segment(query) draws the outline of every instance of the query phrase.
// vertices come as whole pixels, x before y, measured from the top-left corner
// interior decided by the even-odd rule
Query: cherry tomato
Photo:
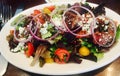
[[[63,64],[67,62],[68,62],[70,55],[70,54],[67,50],[62,48],[58,48],[55,52],[55,58],[54,59],[56,63]]]
[[[79,50],[79,55],[82,56],[88,56],[90,53],[90,51],[86,46],[82,46]]]

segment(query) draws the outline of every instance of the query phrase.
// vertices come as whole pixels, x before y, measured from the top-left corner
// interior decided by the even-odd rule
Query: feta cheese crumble
[[[24,52],[24,44],[26,43],[19,43],[16,48],[10,50],[13,52]]]

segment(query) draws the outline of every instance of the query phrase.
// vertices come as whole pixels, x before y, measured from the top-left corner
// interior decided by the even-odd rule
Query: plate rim
[[[47,2],[47,3],[57,3],[57,2],[53,2],[49,0],[45,0],[45,2]],[[75,2],[76,2],[78,1],[81,2],[82,1],[82,2],[86,2],[86,0],[77,0]],[[74,2],[74,1],[69,0],[70,2]],[[60,2],[58,1],[58,2]]]

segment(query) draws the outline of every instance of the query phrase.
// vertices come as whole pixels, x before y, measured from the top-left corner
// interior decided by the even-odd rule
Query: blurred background
[[[0,2],[3,1],[7,4],[11,5],[12,6],[13,14],[14,14],[15,9],[16,11],[17,6],[18,6],[22,3],[24,3],[25,7],[24,9],[30,8],[30,7],[41,4],[46,3],[45,0],[0,0]],[[120,5],[120,0],[88,0],[86,1],[99,4],[105,2],[106,2],[106,7],[108,7],[115,10],[117,13],[119,8],[120,9],[119,3]],[[71,1],[72,0],[70,0],[70,1]],[[115,5],[114,6],[114,4],[115,4]]]

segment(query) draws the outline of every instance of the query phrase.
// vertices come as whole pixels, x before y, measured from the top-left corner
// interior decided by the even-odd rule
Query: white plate
[[[87,0],[44,0],[48,3],[52,3],[57,2],[70,2],[68,1],[74,2],[72,1],[77,2],[85,2]]]
[[[38,64],[37,64],[33,67],[30,66],[30,64],[32,60],[31,58],[25,58],[27,57],[23,54],[19,53],[14,53],[10,52],[9,48],[8,43],[6,40],[6,36],[9,34],[9,30],[14,28],[10,26],[10,24],[18,15],[23,14],[30,14],[31,11],[32,13],[34,9],[38,9],[42,8],[46,6],[52,5],[55,3],[49,3],[51,4],[47,4],[39,5],[24,11],[20,13],[14,17],[7,23],[6,24],[1,31],[0,36],[0,49],[3,56],[12,64],[21,69],[31,72],[39,74],[52,75],[64,75],[75,74],[82,73],[94,70],[102,67],[110,63],[120,56],[120,51],[118,50],[120,45],[120,42],[117,43],[117,45],[110,49],[110,51],[106,53],[105,54],[104,58],[96,63],[96,62],[89,61],[87,60],[82,60],[84,61],[80,64],[71,63],[65,64],[54,64],[56,63],[50,64],[45,64],[44,67],[40,68]],[[118,14],[111,10],[107,8],[106,7],[107,14],[106,12],[107,16],[108,16],[113,19],[118,21],[120,24],[120,16]],[[60,5],[64,3],[62,3],[56,3],[56,5]],[[93,4],[91,3],[92,6],[96,6],[96,4]]]
[[[4,57],[0,54],[0,76],[3,76],[6,71],[8,64],[8,63]]]

